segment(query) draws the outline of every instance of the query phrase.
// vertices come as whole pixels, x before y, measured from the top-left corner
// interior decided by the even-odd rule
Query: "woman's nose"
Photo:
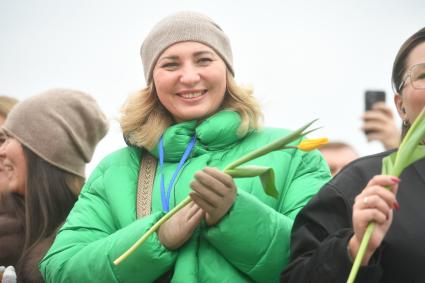
[[[200,78],[200,75],[198,70],[196,67],[189,64],[187,65],[186,65],[182,68],[182,72],[180,78],[181,83],[189,85],[194,85],[199,82]]]

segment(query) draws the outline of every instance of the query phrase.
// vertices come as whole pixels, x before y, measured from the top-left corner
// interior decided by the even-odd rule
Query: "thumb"
[[[2,283],[16,283],[17,279],[14,267],[13,266],[10,266],[6,267],[3,274]]]

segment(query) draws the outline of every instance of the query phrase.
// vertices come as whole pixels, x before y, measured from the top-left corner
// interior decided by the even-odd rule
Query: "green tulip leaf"
[[[262,174],[260,176],[261,181],[263,186],[263,188],[266,194],[273,197],[277,199],[278,195],[278,191],[276,189],[274,179],[274,172],[272,168],[270,168]]]
[[[276,189],[274,179],[274,172],[271,167],[257,166],[244,166],[242,167],[238,167],[234,169],[228,169],[224,172],[235,178],[243,178],[254,177],[259,176],[265,193],[275,198],[278,196],[278,192]]]
[[[408,143],[412,142],[416,145],[420,143],[421,139],[425,138],[424,137],[425,129],[425,108],[424,108],[411,126],[403,140],[400,145],[400,149],[404,148],[406,143]]]
[[[382,174],[385,175],[392,175],[393,170],[396,158],[397,158],[397,151],[396,151],[384,158],[382,162]]]
[[[424,108],[410,128],[403,140],[399,148],[395,164],[393,170],[393,175],[398,176],[400,175],[402,171],[412,163],[412,160],[418,160],[416,155],[415,157],[416,150],[425,137],[425,110]]]
[[[411,159],[409,160],[409,164],[408,166],[421,159],[425,158],[425,145],[418,145],[415,149],[412,155],[411,154]]]

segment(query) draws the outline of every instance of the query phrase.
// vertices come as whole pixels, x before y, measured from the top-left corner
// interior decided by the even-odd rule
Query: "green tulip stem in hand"
[[[257,166],[251,166],[237,167],[240,165],[264,155],[273,151],[290,148],[294,148],[306,151],[312,150],[327,142],[326,138],[311,140],[304,140],[299,144],[291,147],[289,144],[318,129],[307,130],[317,119],[308,123],[294,132],[271,143],[249,153],[225,167],[223,172],[234,178],[254,177],[259,176],[266,194],[276,198],[278,193],[275,187],[273,169],[269,167]],[[119,264],[130,255],[151,235],[164,223],[173,215],[192,201],[191,197],[189,196],[166,214],[156,223],[128,250],[114,261],[115,266]],[[222,208],[218,211],[213,211],[207,212],[207,225],[214,224],[221,219],[223,211],[228,211],[228,206]],[[232,200],[229,195],[229,200]]]
[[[383,159],[382,174],[399,177],[403,170],[415,162],[425,157],[425,146],[423,142],[425,138],[425,107],[412,125],[404,138],[398,150],[390,155]],[[369,243],[371,237],[375,228],[375,225],[372,221],[367,227],[363,237],[357,254],[347,281],[347,283],[351,283],[355,282],[356,277]]]

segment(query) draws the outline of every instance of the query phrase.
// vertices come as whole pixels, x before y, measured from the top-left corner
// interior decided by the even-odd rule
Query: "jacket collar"
[[[238,130],[241,123],[241,119],[238,113],[233,111],[224,110],[200,122],[195,120],[175,124],[166,129],[163,135],[163,140],[165,152],[164,160],[170,162],[174,162],[179,161],[192,137],[196,135],[196,143],[192,151],[191,156],[198,156],[206,153],[210,151],[219,151],[228,148],[243,137],[238,135]],[[151,153],[157,157],[158,157],[158,143]]]

